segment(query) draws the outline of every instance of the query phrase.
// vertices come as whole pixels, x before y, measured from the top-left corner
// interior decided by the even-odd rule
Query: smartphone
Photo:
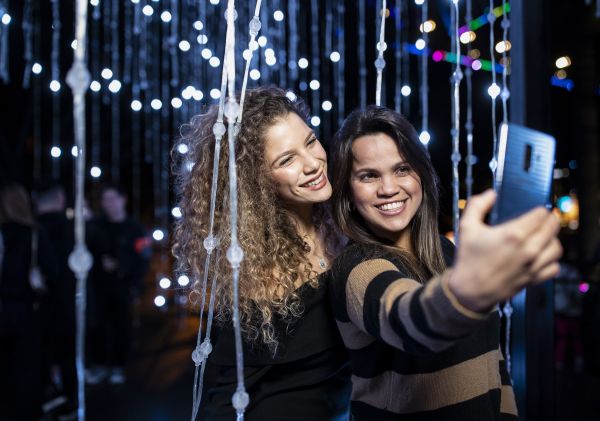
[[[497,193],[497,198],[490,217],[490,224],[498,224],[519,216],[536,207],[549,205],[555,157],[556,141],[552,136],[529,128],[513,124],[502,124],[499,131],[498,158],[498,164],[494,189]]]

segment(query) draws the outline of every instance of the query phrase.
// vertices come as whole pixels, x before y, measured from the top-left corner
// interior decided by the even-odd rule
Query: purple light
[[[433,53],[432,57],[435,62],[439,62],[443,60],[444,58],[444,53],[441,51],[438,50]]]
[[[585,293],[589,291],[589,284],[584,282],[579,284],[579,290],[581,293]]]
[[[480,70],[482,67],[482,65],[480,61],[478,60],[474,60],[471,64],[472,69],[476,71]]]

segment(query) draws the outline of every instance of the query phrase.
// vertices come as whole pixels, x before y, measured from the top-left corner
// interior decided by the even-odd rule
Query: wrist
[[[483,314],[489,312],[493,307],[495,303],[485,299],[485,294],[476,287],[473,282],[468,282],[468,275],[462,275],[459,271],[453,270],[446,278],[446,286],[449,293],[453,296],[457,303],[469,311],[479,314]]]

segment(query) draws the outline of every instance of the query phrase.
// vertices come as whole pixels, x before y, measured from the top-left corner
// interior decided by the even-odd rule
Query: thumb
[[[496,200],[496,193],[491,188],[481,194],[471,197],[463,214],[462,219],[465,222],[480,222],[484,221],[485,217],[490,211]]]

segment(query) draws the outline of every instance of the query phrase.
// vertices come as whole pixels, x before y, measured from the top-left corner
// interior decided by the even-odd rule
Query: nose
[[[312,154],[308,152],[308,153],[305,154],[304,163],[304,171],[306,174],[310,174],[315,172],[319,170],[321,167],[321,161],[316,157]]]
[[[394,177],[386,176],[381,176],[379,187],[377,192],[379,196],[389,197],[393,196],[399,192],[399,187],[395,181]]]

